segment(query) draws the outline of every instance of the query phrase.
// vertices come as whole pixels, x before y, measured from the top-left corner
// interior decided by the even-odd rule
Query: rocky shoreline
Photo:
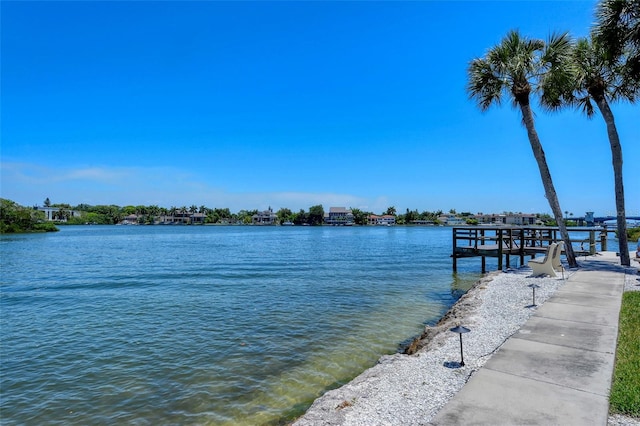
[[[448,400],[460,390],[470,378],[512,334],[516,333],[527,320],[575,271],[565,271],[564,276],[540,278],[530,277],[531,269],[525,268],[491,273],[481,279],[451,308],[435,326],[426,328],[423,334],[409,345],[403,354],[396,354],[382,357],[377,364],[340,388],[329,391],[315,401],[305,414],[294,422],[295,426],[340,425],[358,426],[383,425],[427,425]],[[460,366],[460,350],[459,335],[448,330],[457,325],[463,325],[472,331],[463,335],[464,366]],[[612,415],[608,426],[637,425],[639,420]],[[633,275],[629,275],[626,291],[640,289]],[[535,302],[537,306],[533,306],[533,290],[530,284],[537,284],[535,291]]]

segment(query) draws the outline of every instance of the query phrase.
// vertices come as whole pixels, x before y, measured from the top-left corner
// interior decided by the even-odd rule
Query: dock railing
[[[457,271],[457,258],[481,257],[482,265],[482,273],[486,272],[486,257],[498,257],[498,270],[503,270],[503,265],[510,268],[510,256],[519,256],[521,266],[525,262],[525,255],[533,258],[538,254],[544,253],[550,244],[562,240],[558,227],[528,226],[519,226],[481,225],[471,226],[453,227],[453,251],[452,255],[454,272]],[[575,255],[595,255],[598,250],[607,251],[607,233],[616,231],[609,230],[605,227],[572,227],[568,229]]]

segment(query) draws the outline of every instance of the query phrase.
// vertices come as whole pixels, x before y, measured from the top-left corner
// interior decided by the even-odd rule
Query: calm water
[[[434,323],[479,276],[479,261],[460,262],[457,276],[451,273],[451,230],[447,228],[365,227],[207,227],[133,226],[77,227],[62,227],[59,233],[0,237],[1,413],[1,424],[271,424],[298,416],[324,391],[344,383],[374,364],[381,355],[396,352],[400,343],[421,332],[425,323]]]

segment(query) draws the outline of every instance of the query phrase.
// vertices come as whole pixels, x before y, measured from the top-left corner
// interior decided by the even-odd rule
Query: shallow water
[[[2,424],[8,424],[267,424],[297,417],[324,391],[346,382],[375,363],[381,355],[396,352],[401,343],[421,332],[425,323],[434,323],[479,276],[479,261],[458,261],[459,274],[451,273],[451,232],[450,228],[416,227],[309,227],[67,226],[58,233],[0,237],[1,280],[0,287]]]

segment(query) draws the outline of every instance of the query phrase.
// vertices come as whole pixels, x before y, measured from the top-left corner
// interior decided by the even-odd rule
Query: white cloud
[[[233,212],[256,209],[263,210],[270,206],[274,209],[287,208],[296,211],[320,204],[327,210],[331,207],[351,207],[380,214],[392,205],[398,213],[404,213],[405,208],[431,211],[455,209],[459,211],[484,212],[520,211],[527,212],[548,212],[549,208],[539,183],[535,181],[519,190],[508,190],[501,185],[495,186],[488,185],[468,192],[464,187],[459,191],[440,184],[422,186],[419,190],[402,194],[382,195],[369,185],[361,189],[367,196],[336,192],[272,191],[239,192],[233,189],[233,181],[218,182],[196,172],[172,167],[119,167],[97,166],[75,168],[44,166],[39,164],[12,162],[1,162],[0,167],[0,197],[9,199],[26,206],[41,204],[47,197],[54,203],[82,204],[155,205],[164,207],[202,205],[212,208],[228,208]],[[615,211],[611,198],[610,203],[597,202],[593,195],[594,191],[575,191],[567,194],[560,192],[563,208],[581,216],[585,210],[594,210],[599,214]],[[626,187],[627,193],[627,214],[638,215],[638,199],[634,191],[634,181],[628,178]],[[394,191],[386,187],[384,191]]]
[[[349,194],[301,192],[234,192],[227,189],[222,185],[218,186],[211,185],[199,176],[176,168],[162,167],[143,168],[135,167],[99,167],[59,168],[43,166],[35,164],[2,162],[0,197],[13,200],[23,205],[41,204],[45,198],[50,198],[52,203],[84,204],[149,205],[158,205],[163,207],[201,205],[209,207],[229,208],[233,211],[257,209],[265,209],[270,206],[274,209],[287,208],[296,211],[302,209],[306,210],[313,205],[321,204],[327,209],[334,206],[356,207],[362,205],[379,205],[379,200],[369,200]]]
[[[95,167],[71,170],[65,175],[63,175],[53,178],[63,182],[69,180],[83,180],[107,183],[116,183],[123,182],[134,174],[133,170],[129,169],[110,169]]]

